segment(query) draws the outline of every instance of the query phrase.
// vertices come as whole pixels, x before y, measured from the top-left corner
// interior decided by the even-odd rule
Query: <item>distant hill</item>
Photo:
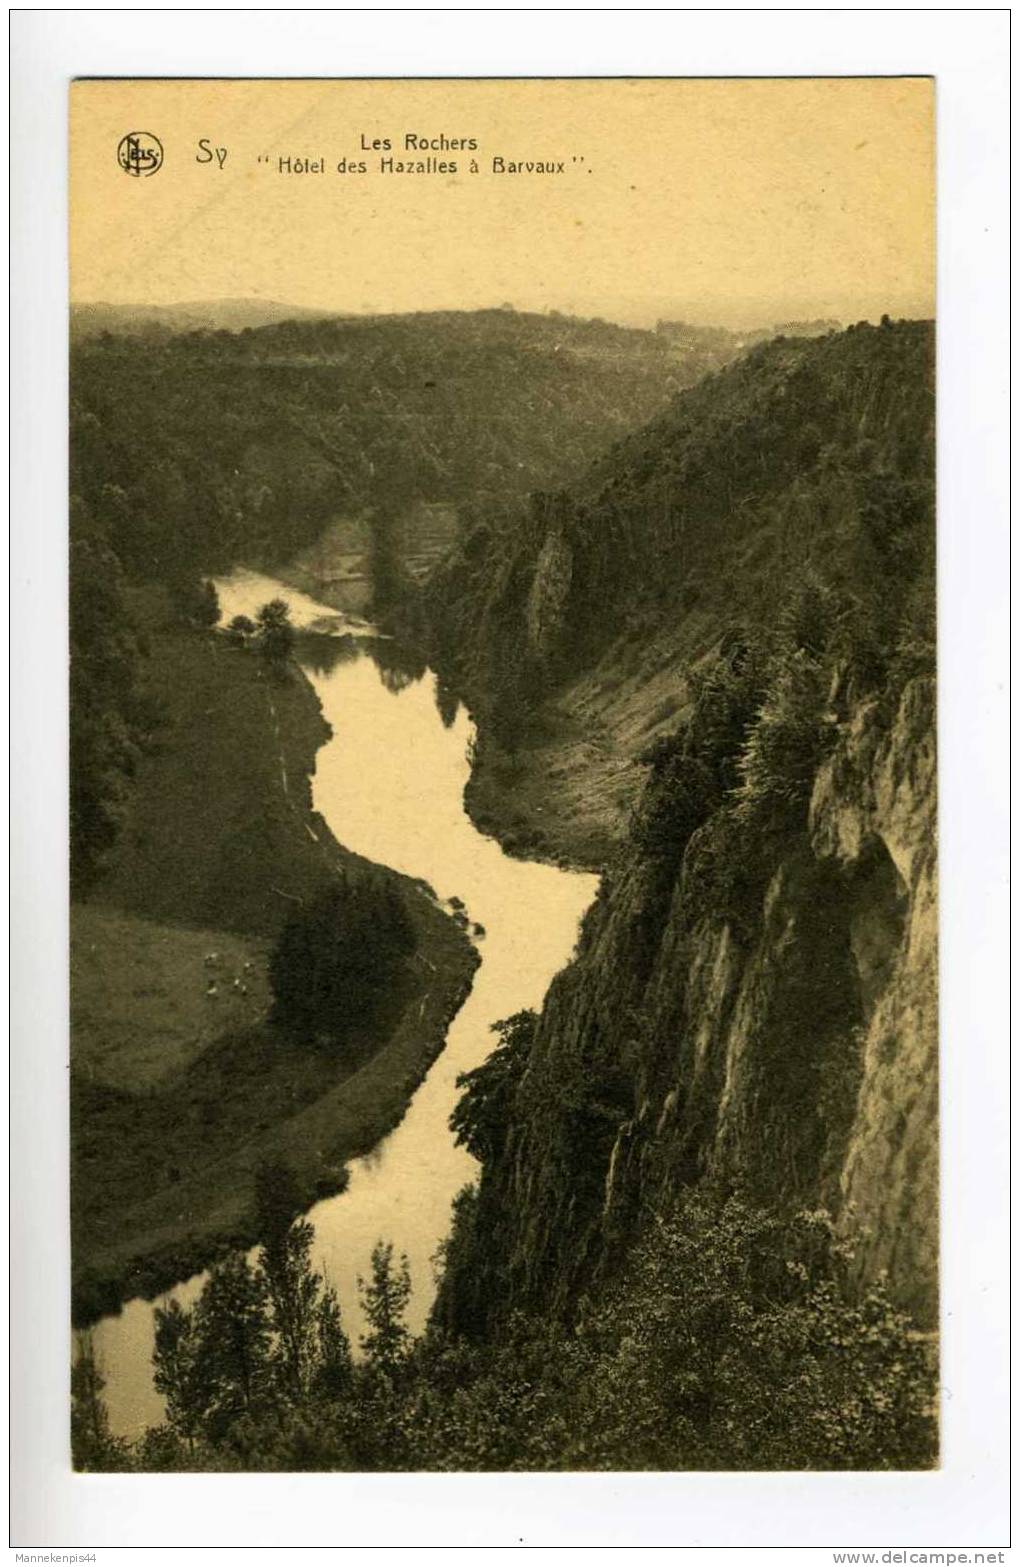
[[[320,537],[337,519],[384,507],[404,518],[418,506],[502,506],[532,489],[569,483],[610,443],[651,417],[677,391],[740,350],[737,339],[705,333],[677,345],[661,335],[606,323],[505,309],[398,316],[294,319],[263,326],[239,325],[245,312],[285,308],[234,301],[199,308],[238,329],[168,330],[185,316],[155,313],[115,333],[99,326],[98,306],[71,349],[73,488],[110,529],[113,548],[131,573],[165,578],[169,572],[209,571],[239,560],[278,565]]]
[[[102,302],[73,304],[70,311],[70,329],[72,341],[108,333],[123,335],[146,336],[184,332],[218,330],[237,331],[292,319],[323,319],[337,313],[264,300],[238,299],[188,302],[165,306],[134,304],[117,305]]]
[[[770,328],[740,329],[732,330],[720,327],[707,327],[694,325],[684,320],[659,319],[654,330],[678,345],[701,344],[702,352],[714,347],[719,355],[719,367],[731,359],[735,347],[741,351],[777,336],[800,337],[822,336],[842,329],[841,321],[831,318],[821,318],[813,320],[779,322]]]

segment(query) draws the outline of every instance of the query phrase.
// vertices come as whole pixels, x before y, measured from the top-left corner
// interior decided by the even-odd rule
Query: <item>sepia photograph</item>
[[[678,1548],[693,1556],[814,1548],[820,1562],[1005,1562],[1008,1332],[1006,235],[1003,125],[1009,16],[952,12],[274,12],[13,13],[12,567],[11,1540],[27,1560],[102,1561],[104,1548],[366,1549]]]
[[[431,81],[79,81],[71,87],[70,513],[71,1445],[81,1471],[906,1470],[938,1464],[938,1092],[935,705],[933,84],[929,78],[797,80]]]
[[[366,8],[353,11],[13,11],[11,21],[9,1186],[9,1546],[20,1561],[139,1562],[173,1551],[414,1553],[674,1550],[699,1567],[814,1551],[818,1567],[1004,1564],[1009,1543],[1009,886],[1009,12]]]

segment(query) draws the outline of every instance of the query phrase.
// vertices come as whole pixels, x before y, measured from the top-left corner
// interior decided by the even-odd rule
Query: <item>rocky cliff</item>
[[[515,533],[488,538],[483,562],[455,560],[432,587],[436,638],[481,710],[481,746],[469,803],[496,825],[514,811],[523,845],[573,851],[605,871],[573,963],[555,980],[507,1102],[507,1136],[484,1167],[469,1265],[490,1280],[472,1283],[470,1315],[519,1306],[567,1312],[681,1189],[705,1184],[781,1208],[827,1208],[854,1249],[861,1283],[887,1273],[894,1298],[926,1327],[937,1315],[937,999],[930,331],[917,323],[841,334],[814,344],[777,344],[682,397],[650,431],[617,449],[585,490],[534,502]],[[468,627],[478,632],[470,655],[450,648]],[[631,591],[625,602],[608,590],[614,577]]]

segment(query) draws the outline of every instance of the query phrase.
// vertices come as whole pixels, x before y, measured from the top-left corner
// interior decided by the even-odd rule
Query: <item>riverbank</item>
[[[256,656],[213,635],[153,626],[148,684],[168,719],[158,751],[141,759],[113,862],[92,900],[72,911],[72,1221],[74,1318],[84,1322],[135,1294],[152,1294],[199,1269],[223,1246],[249,1243],[253,1172],[268,1158],[287,1162],[307,1203],[343,1188],[346,1161],[367,1152],[400,1121],[415,1089],[443,1047],[447,1027],[469,991],[479,957],[461,929],[415,883],[346,851],[312,809],[310,781],[319,747],[329,735],[314,691],[295,668],[284,681],[272,680]],[[400,887],[418,931],[416,959],[388,995],[372,1031],[356,1038],[342,1060],[284,1043],[268,1024],[267,956],[287,914],[339,870],[354,875],[370,869]]]
[[[511,754],[501,749],[483,725],[476,745],[471,774],[464,796],[465,807],[479,831],[495,839],[509,855],[571,869],[601,873],[611,855],[618,828],[615,815],[592,776],[592,758],[598,753],[595,744],[582,738],[549,740],[525,746]]]
[[[508,853],[600,874],[613,859],[647,775],[642,756],[653,741],[675,729],[688,699],[685,666],[692,658],[675,634],[667,633],[646,643],[618,641],[595,667],[562,686],[531,713],[513,753],[501,748],[485,721],[479,727],[464,804],[480,830],[497,839]]]

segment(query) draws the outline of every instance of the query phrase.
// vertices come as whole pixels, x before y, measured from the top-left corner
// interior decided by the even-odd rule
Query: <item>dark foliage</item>
[[[310,1374],[295,1382],[277,1303],[265,1280],[272,1269],[265,1250],[255,1268],[237,1256],[215,1271],[195,1308],[161,1311],[156,1357],[158,1382],[168,1399],[167,1423],[132,1446],[110,1443],[98,1388],[76,1404],[77,1462],[99,1469],[604,1470],[834,1470],[927,1468],[935,1459],[931,1348],[878,1285],[862,1293],[853,1283],[853,1254],[823,1212],[770,1210],[702,1188],[650,1219],[620,1276],[583,1302],[571,1328],[543,1316],[512,1315],[499,1335],[477,1344],[434,1327],[414,1345],[406,1329],[407,1274],[383,1242],[373,1252],[373,1278],[360,1286],[367,1321],[362,1360],[351,1363],[334,1297],[311,1269],[299,1226],[277,1235],[276,1247],[293,1248],[288,1288],[308,1304],[302,1338]],[[460,1204],[459,1225],[472,1223],[473,1208]]]
[[[796,587],[813,583],[840,606],[840,637],[858,689],[881,689],[887,672],[932,660],[934,635],[933,334],[928,323],[902,322],[884,330],[870,328],[769,342],[675,397],[665,412],[609,450],[571,489],[466,515],[461,547],[434,575],[426,589],[435,657],[471,694],[493,730],[572,674],[591,666],[613,641],[634,632],[645,642],[673,627],[690,660],[725,630],[773,628],[778,604]]]
[[[334,1047],[347,1041],[351,1033],[373,1017],[397,969],[414,953],[416,932],[400,893],[387,881],[369,876],[339,878],[287,921],[271,958],[270,979],[274,995],[273,1019],[279,1028],[300,1041]]]
[[[687,1193],[663,1215],[646,1217],[642,1236],[617,1279],[582,1303],[575,1327],[566,1328],[546,1318],[513,1317],[485,1343],[469,1350],[462,1340],[438,1339],[422,1353],[422,1382],[412,1427],[415,1454],[422,1467],[499,1469],[908,1469],[929,1467],[936,1451],[931,1347],[892,1304],[881,1284],[863,1292],[854,1284],[852,1248],[838,1239],[824,1212],[774,1211],[705,1189]]]
[[[234,1252],[214,1266],[195,1306],[183,1309],[175,1300],[156,1310],[155,1385],[167,1401],[166,1427],[146,1436],[134,1458],[135,1466],[157,1468],[244,1467],[252,1461],[252,1445],[263,1442],[262,1426],[286,1426],[296,1412],[320,1403],[326,1409],[350,1390],[353,1375],[350,1353],[336,1294],[310,1264],[312,1226],[292,1215],[296,1189],[285,1166],[265,1166],[257,1177],[256,1203],[263,1240],[256,1262]]]
[[[284,600],[276,598],[261,606],[256,615],[256,646],[272,668],[279,671],[290,656],[294,647],[295,635],[287,604]]]
[[[270,564],[287,559],[318,537],[335,516],[391,507],[407,497],[452,502],[527,490],[578,473],[609,440],[655,411],[673,384],[694,378],[705,362],[697,344],[680,348],[655,335],[599,323],[486,311],[393,317],[292,321],[236,333],[200,331],[147,339],[109,335],[79,340],[72,350],[72,389],[81,414],[75,438],[79,493],[93,506],[104,484],[117,486],[125,501],[111,533],[111,544],[129,573],[164,582],[230,567],[238,558]],[[138,439],[138,408],[146,409],[145,440]]]
[[[523,1011],[492,1026],[500,1041],[481,1066],[458,1077],[457,1084],[463,1091],[449,1122],[457,1143],[464,1145],[479,1162],[493,1160],[502,1154],[507,1134],[512,1124],[516,1091],[528,1064],[537,1018],[532,1011]]]
[[[71,883],[76,897],[89,892],[118,835],[127,791],[141,754],[152,741],[160,725],[159,711],[145,696],[141,684],[142,641],[129,609],[124,577],[102,520],[95,518],[80,498],[74,495],[71,508],[69,633],[70,637],[70,777]]]

